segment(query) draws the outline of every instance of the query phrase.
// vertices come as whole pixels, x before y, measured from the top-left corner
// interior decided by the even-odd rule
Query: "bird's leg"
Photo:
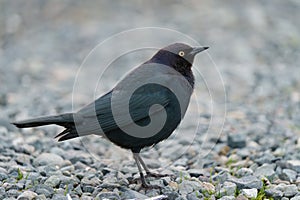
[[[158,177],[156,178],[162,177],[171,176],[167,174],[160,174],[151,172],[142,159],[138,153],[137,155],[136,155],[140,163],[145,170],[146,172],[146,177]]]
[[[148,188],[150,187],[146,182],[142,169],[139,159],[139,154],[137,153],[133,153],[133,157],[137,165],[139,171],[142,184],[143,187]]]

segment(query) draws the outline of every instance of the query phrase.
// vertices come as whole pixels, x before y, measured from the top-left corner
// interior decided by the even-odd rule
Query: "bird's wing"
[[[113,99],[113,104],[111,103],[112,95],[112,91],[106,94],[99,98],[94,102],[81,109],[77,114],[80,116],[79,119],[85,121],[86,127],[82,128],[82,132],[99,132],[99,127],[101,126],[102,133],[105,132],[111,131],[120,127],[123,127],[132,123],[149,117],[149,110],[152,105],[157,104],[162,105],[151,111],[151,115],[162,110],[167,106],[170,100],[169,97],[169,90],[165,88],[161,88],[155,89],[152,88],[151,90],[144,90],[138,93],[134,93],[131,97],[129,102],[122,98],[123,92],[119,93],[117,92],[113,94],[118,97]],[[116,111],[114,116],[112,110],[112,105],[115,106]],[[118,126],[116,123],[116,116],[118,120]],[[89,120],[93,118],[95,120]]]

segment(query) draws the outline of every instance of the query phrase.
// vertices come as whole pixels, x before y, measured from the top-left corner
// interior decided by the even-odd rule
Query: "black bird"
[[[144,147],[152,146],[169,137],[177,127],[181,121],[187,109],[194,86],[194,77],[191,68],[196,54],[209,48],[207,47],[194,47],[181,43],[175,43],[159,50],[152,58],[136,68],[126,76],[110,91],[93,102],[84,107],[77,112],[44,117],[14,122],[12,123],[19,128],[27,128],[54,124],[65,127],[65,130],[57,135],[58,141],[62,141],[87,135],[96,134],[104,137],[120,147],[131,150],[139,171],[143,187],[149,187],[145,180],[142,168],[146,171],[147,176],[159,176],[159,174],[151,173],[142,159],[139,154]]]

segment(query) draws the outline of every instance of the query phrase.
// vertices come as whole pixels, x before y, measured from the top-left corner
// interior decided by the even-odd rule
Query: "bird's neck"
[[[192,65],[184,63],[175,63],[170,65],[166,65],[166,61],[165,60],[157,59],[152,59],[146,62],[145,63],[145,64],[154,63],[165,65],[174,69],[178,72],[184,76],[189,83],[192,88],[194,88],[194,82],[195,82],[193,73],[191,69],[192,67]]]

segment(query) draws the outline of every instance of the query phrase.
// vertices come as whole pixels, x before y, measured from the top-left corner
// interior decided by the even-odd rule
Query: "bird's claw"
[[[149,177],[161,178],[162,177],[174,177],[174,175],[168,174],[162,174],[150,172],[147,172],[146,177],[145,175],[146,178]]]

